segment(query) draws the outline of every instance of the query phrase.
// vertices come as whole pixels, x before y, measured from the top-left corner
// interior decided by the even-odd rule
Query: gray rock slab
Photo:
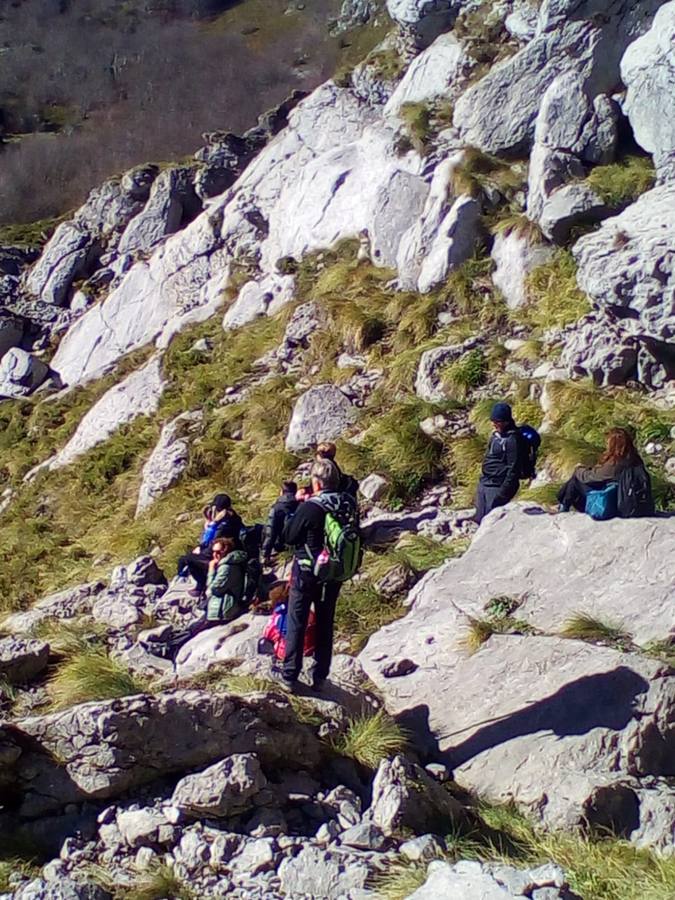
[[[136,517],[146,510],[180,479],[188,465],[191,442],[197,437],[203,418],[203,411],[198,410],[181,414],[166,424],[163,428],[158,442],[144,466],[136,511]]]
[[[43,672],[47,665],[49,657],[49,645],[43,641],[14,637],[0,638],[0,677],[12,684],[19,684],[31,681]]]
[[[15,613],[8,616],[3,620],[3,629],[15,633],[25,633],[31,631],[42,622],[52,619],[62,621],[72,619],[90,612],[93,600],[105,587],[104,583],[99,581],[79,585],[42,598],[27,611]]]
[[[0,398],[9,398],[13,399],[26,397],[33,393],[46,379],[49,373],[49,366],[36,356],[25,351],[18,347],[13,347],[5,353],[0,361]]]
[[[364,891],[370,871],[366,861],[354,856],[306,845],[296,857],[285,859],[279,867],[278,873],[281,880],[281,887],[284,894],[291,897],[298,896],[320,897],[324,900],[335,900],[354,897],[356,891]]]
[[[253,797],[266,786],[267,780],[261,769],[259,761],[254,754],[234,754],[196,774],[189,775],[180,780],[176,786],[171,801],[172,805],[187,815],[197,817],[224,817],[234,815],[248,808]]]
[[[341,436],[356,420],[358,412],[346,396],[338,387],[331,384],[323,384],[312,387],[298,398],[294,407],[285,442],[286,449],[291,452],[295,452],[307,449],[323,440],[331,440]]]

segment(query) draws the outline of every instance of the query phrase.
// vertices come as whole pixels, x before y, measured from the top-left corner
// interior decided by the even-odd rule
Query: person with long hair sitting
[[[559,512],[567,512],[572,508],[581,512],[585,510],[588,491],[600,489],[612,482],[617,482],[624,471],[635,466],[644,468],[644,464],[636,448],[629,432],[623,428],[613,428],[606,434],[606,449],[593,467],[577,466],[572,476],[562,487],[558,494]]]

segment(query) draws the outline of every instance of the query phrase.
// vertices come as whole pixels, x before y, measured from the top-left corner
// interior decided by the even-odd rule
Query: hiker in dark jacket
[[[335,443],[329,441],[325,441],[318,444],[315,456],[315,460],[328,460],[332,462],[337,471],[339,480],[338,489],[341,492],[348,493],[356,499],[358,490],[359,483],[353,476],[343,473],[335,459],[337,449]]]
[[[606,435],[606,450],[600,457],[596,465],[589,467],[578,465],[572,476],[562,487],[558,494],[559,512],[567,512],[572,508],[581,512],[585,512],[586,496],[590,490],[597,490],[612,482],[616,482],[625,470],[632,467],[644,467],[644,464],[634,445],[631,435],[625,428],[613,428]]]
[[[284,481],[280,493],[279,499],[275,502],[270,511],[265,539],[263,546],[263,561],[269,565],[271,557],[274,552],[281,552],[285,547],[283,533],[286,522],[297,510],[298,502],[296,498],[297,486],[294,481]]]
[[[490,511],[509,502],[516,494],[519,488],[520,466],[520,441],[510,406],[506,403],[498,403],[493,406],[491,413],[491,421],[494,427],[483,462],[482,471],[476,494],[476,508],[475,521],[479,524]]]
[[[315,662],[312,674],[312,685],[315,690],[321,689],[329,673],[332,655],[335,608],[341,586],[338,582],[320,582],[314,574],[314,566],[325,545],[324,529],[327,510],[337,510],[344,503],[356,506],[354,500],[350,495],[338,492],[339,482],[338,470],[328,458],[315,461],[311,471],[313,497],[300,504],[296,513],[286,524],[284,541],[295,550],[290,583],[285,656],[281,670],[272,669],[272,677],[290,691],[295,691],[302,667],[305,635],[311,607],[314,606],[316,621],[315,648]]]
[[[196,588],[190,592],[191,596],[201,596],[206,592],[209,563],[212,557],[212,549],[213,541],[217,538],[229,538],[235,541],[235,547],[239,549],[239,538],[243,524],[241,518],[232,508],[230,496],[223,494],[217,494],[214,499],[209,509],[205,510],[205,527],[201,538],[200,545],[191,552],[179,558],[178,563],[178,575],[183,577],[189,574],[196,581]]]

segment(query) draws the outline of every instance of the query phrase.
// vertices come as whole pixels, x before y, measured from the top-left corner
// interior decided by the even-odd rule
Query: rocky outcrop
[[[47,379],[49,372],[49,367],[39,358],[15,346],[6,352],[0,361],[0,398],[21,398],[29,396]]]
[[[643,148],[654,155],[657,166],[662,165],[675,150],[675,5],[672,0],[658,10],[649,31],[629,46],[621,62],[621,77],[627,88],[624,109],[630,120],[636,139]]]
[[[187,815],[198,818],[206,816],[215,818],[231,816],[246,810],[253,801],[255,797],[268,783],[255,754],[249,754],[234,754],[200,772],[181,779],[177,785],[172,798],[172,804],[179,810]]]
[[[29,610],[14,613],[3,619],[3,629],[16,634],[29,633],[42,623],[49,620],[65,621],[73,619],[90,612],[93,600],[105,587],[103,582],[98,581],[72,587],[43,598],[33,605]]]
[[[76,277],[84,275],[87,271],[87,266],[93,252],[94,243],[90,234],[75,222],[66,222],[58,226],[39,260],[27,276],[26,285],[28,292],[49,303],[60,305],[65,302],[72,283]]]
[[[330,383],[310,388],[296,401],[286,437],[286,449],[292,453],[309,448],[323,440],[331,440],[341,436],[356,421],[357,411],[343,391]]]
[[[526,286],[527,277],[532,270],[549,261],[553,252],[552,248],[514,229],[506,234],[496,234],[491,254],[496,268],[492,274],[492,281],[501,293],[510,309],[515,309],[524,305],[527,299]]]
[[[225,330],[233,329],[244,325],[263,315],[273,315],[294,298],[295,277],[291,275],[282,275],[273,273],[258,281],[249,281],[241,289],[234,303],[228,308],[223,320],[223,326]]]
[[[54,470],[70,464],[82,455],[111,436],[122,425],[129,422],[142,415],[149,415],[156,411],[165,386],[161,369],[161,356],[155,355],[150,361],[109,390],[98,400],[81,421],[73,436],[63,448],[48,464],[50,469]]]
[[[596,307],[602,309],[607,307],[625,317],[635,319],[639,333],[659,340],[670,341],[675,335],[675,269],[672,252],[675,239],[675,224],[672,213],[675,196],[675,184],[659,186],[644,194],[621,214],[606,221],[597,231],[582,238],[574,245],[573,252],[578,264],[578,281],[581,289],[587,293]]]
[[[675,679],[661,663],[638,653],[556,636],[566,621],[579,612],[626,632],[624,647],[667,639],[673,628],[668,599],[670,578],[662,564],[673,534],[670,520],[614,520],[601,525],[582,515],[549,516],[538,507],[512,504],[488,516],[466,554],[423,579],[409,596],[410,614],[374,635],[359,658],[383,694],[388,707],[453,768],[456,782],[494,800],[512,799],[552,827],[571,827],[588,820],[629,835],[641,829],[640,793],[644,780],[672,771],[668,758],[674,741]],[[495,623],[492,636],[471,656],[463,644],[475,620],[490,620],[501,603],[511,609],[511,619]],[[384,670],[401,658],[417,664],[404,678],[386,678]],[[500,559],[497,571],[486,567],[486,560]],[[593,546],[593,555],[580,549]]]
[[[235,753],[255,753],[264,765],[311,765],[318,759],[319,745],[308,729],[298,724],[287,701],[275,696],[259,695],[246,699],[197,691],[177,691],[153,695],[141,695],[110,701],[89,703],[46,716],[22,720],[13,725],[13,734],[24,750],[17,764],[17,780],[22,796],[20,815],[34,817],[78,801],[114,797],[165,774],[180,772],[206,765]]]
[[[480,898],[484,900],[519,900],[526,897],[536,900],[580,900],[577,895],[570,891],[563,871],[556,865],[546,864],[534,869],[524,870],[505,865],[482,864],[475,861],[462,860],[454,865],[444,861],[434,861],[430,863],[425,884],[412,893],[406,900],[437,900],[442,897]]]
[[[136,511],[136,517],[145,511],[171,487],[178,481],[188,466],[190,446],[198,434],[203,418],[203,411],[197,411],[182,413],[163,427],[159,440],[147,461],[143,469]]]
[[[29,682],[42,673],[47,666],[49,655],[49,646],[43,641],[8,637],[0,640],[0,679],[4,679],[11,684],[17,684]]]
[[[387,10],[392,19],[399,25],[406,35],[410,35],[417,47],[423,47],[427,45],[438,35],[448,28],[462,3],[451,0],[387,0]]]

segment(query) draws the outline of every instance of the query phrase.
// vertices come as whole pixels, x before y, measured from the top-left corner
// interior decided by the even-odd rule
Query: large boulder
[[[188,466],[190,446],[198,434],[203,418],[203,411],[198,410],[182,413],[164,426],[158,442],[144,466],[136,511],[136,517],[145,511],[171,487],[178,481]]]
[[[207,629],[195,635],[179,649],[175,662],[176,674],[180,677],[190,676],[206,670],[212,665],[223,662],[254,657],[257,652],[258,642],[267,623],[267,616],[246,614],[229,623]]]
[[[43,641],[13,637],[0,639],[0,679],[4,679],[11,684],[17,684],[31,681],[45,670],[49,657],[49,646]]]
[[[277,273],[272,273],[257,281],[253,280],[246,283],[240,291],[234,303],[228,308],[223,320],[223,329],[228,330],[240,327],[263,315],[273,315],[294,298],[295,277],[291,275],[281,275]]]
[[[587,293],[598,309],[608,307],[623,311],[624,316],[636,319],[639,332],[655,339],[670,341],[675,335],[675,267],[672,250],[675,243],[675,219],[671,213],[675,204],[675,184],[665,184],[650,190],[619,215],[606,220],[598,230],[581,238],[574,246],[573,252],[578,265],[577,279],[581,289]]]
[[[463,140],[488,152],[518,152],[527,149],[532,142],[536,117],[543,94],[556,77],[574,71],[585,83],[590,96],[613,91],[619,81],[619,64],[625,48],[648,28],[662,0],[612,0],[604,7],[601,19],[595,15],[597,11],[593,2],[579,2],[554,11],[555,3],[542,4],[538,32],[535,38],[513,56],[493,66],[487,74],[460,97],[455,108],[454,122],[459,128]]]
[[[639,653],[556,636],[566,621],[579,612],[626,631],[625,646],[668,640],[672,630],[668,560],[674,527],[669,519],[615,520],[600,524],[582,515],[549,516],[540,507],[512,504],[488,515],[466,555],[427,575],[410,593],[410,614],[373,635],[359,659],[382,693],[389,709],[454,770],[454,779],[462,786],[498,802],[511,798],[551,827],[573,827],[587,821],[629,835],[641,826],[640,791],[656,776],[671,774],[675,737],[675,678],[659,661]],[[476,622],[495,615],[496,599],[514,609],[512,622],[497,622],[493,635],[470,656],[464,642]],[[404,658],[416,664],[404,678],[386,678],[389,664]],[[664,793],[656,805],[672,802]]]
[[[13,735],[24,751],[18,762],[18,782],[22,795],[20,814],[33,818],[72,802],[115,797],[165,774],[178,773],[207,765],[236,753],[255,753],[264,766],[312,767],[319,759],[319,743],[308,728],[298,723],[288,701],[276,695],[258,694],[247,699],[208,692],[183,690],[152,695],[139,695],[101,702],[91,702],[49,715],[25,719],[13,724]]]
[[[49,463],[50,469],[54,470],[70,464],[79,457],[114,434],[120,426],[129,422],[142,415],[150,415],[157,410],[165,385],[162,375],[160,355],[155,355],[150,361],[106,392],[83,417],[73,436]]]
[[[654,155],[657,165],[675,151],[675,2],[671,0],[658,10],[650,30],[628,47],[621,62],[622,79],[627,88],[624,109],[630,120],[636,139],[643,148]]]
[[[65,304],[73,279],[86,273],[89,260],[94,250],[94,240],[89,232],[76,222],[64,222],[57,227],[40,258],[27,275],[25,285],[28,292],[46,302],[58,305]]]
[[[279,868],[278,872],[284,897],[320,897],[324,900],[353,900],[364,896],[364,891],[371,872],[371,868],[366,857],[335,848],[329,850],[307,844],[296,857],[284,859]]]
[[[172,805],[187,815],[198,818],[205,817],[226,817],[235,815],[249,808],[254,798],[268,783],[256,755],[250,753],[234,754],[200,772],[182,778],[177,784],[172,797]]]
[[[534,869],[526,870],[504,865],[484,864],[476,861],[462,860],[454,864],[437,860],[429,865],[426,882],[409,896],[406,900],[427,900],[473,898],[484,900],[520,900],[524,897],[532,897],[536,900],[581,900],[570,892],[563,872],[556,865],[547,864]]]
[[[358,412],[343,391],[330,383],[312,387],[298,398],[293,411],[285,443],[287,451],[294,452],[304,450],[324,440],[330,440],[339,437],[355,422]]]
[[[13,347],[5,353],[0,362],[0,398],[20,398],[29,396],[45,381],[49,373],[49,366],[37,357],[17,347]]]
[[[165,170],[154,180],[147,203],[142,210],[130,221],[120,239],[117,248],[119,254],[138,251],[148,251],[166,236],[175,232],[184,224],[194,218],[201,208],[201,204],[196,195],[192,183],[194,171],[188,167],[172,167]]]

